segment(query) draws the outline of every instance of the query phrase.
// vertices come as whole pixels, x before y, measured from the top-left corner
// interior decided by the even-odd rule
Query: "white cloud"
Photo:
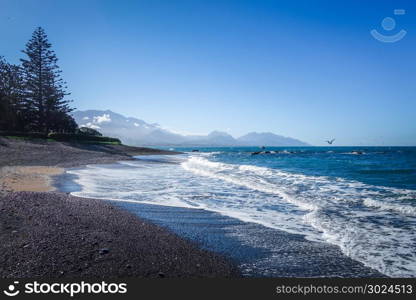
[[[100,129],[100,127],[91,123],[91,122],[86,123],[88,124],[82,125],[80,126],[83,127],[88,127],[94,129]]]
[[[104,114],[101,116],[95,116],[93,119],[93,123],[99,124],[109,122],[111,122],[111,119],[109,114]]]
[[[84,120],[89,120],[89,117],[87,116],[82,119]]]
[[[206,133],[200,133],[190,132],[182,130],[177,130],[166,127],[161,127],[161,126],[157,124],[160,129],[168,131],[175,134],[186,136],[196,136],[194,135],[203,136],[208,134]]]

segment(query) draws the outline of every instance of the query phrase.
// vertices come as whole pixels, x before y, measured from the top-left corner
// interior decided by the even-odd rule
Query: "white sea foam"
[[[377,209],[395,212],[405,215],[414,216],[416,217],[416,207],[414,206],[408,205],[401,203],[402,204],[388,202],[386,201],[380,201],[372,199],[365,199],[363,202],[365,206],[372,207],[377,208]]]
[[[415,208],[410,202],[416,200],[416,191],[370,185],[355,181],[321,176],[311,176],[251,165],[228,164],[209,160],[211,154],[198,153],[186,156],[164,158],[152,157],[139,161],[122,162],[119,166],[89,166],[84,169],[68,171],[79,176],[76,180],[82,187],[81,192],[73,193],[78,196],[193,208],[200,208],[221,213],[245,221],[258,223],[265,226],[303,235],[312,240],[325,241],[339,246],[345,254],[390,276],[416,277],[416,237],[413,229],[416,224]]]
[[[309,238],[316,240],[322,238],[326,241],[340,246],[344,253],[353,258],[390,276],[416,276],[416,257],[413,250],[416,245],[416,237],[413,231],[401,226],[396,226],[397,222],[407,216],[406,224],[416,225],[416,219],[412,218],[416,210],[414,206],[404,204],[399,199],[416,200],[416,191],[396,188],[372,186],[359,182],[346,180],[341,178],[330,178],[322,176],[309,176],[261,167],[246,165],[228,165],[221,163],[209,162],[200,157],[193,157],[182,164],[184,168],[198,174],[220,179],[228,182],[271,194],[279,195],[281,199],[296,205],[300,208],[306,210],[303,220],[321,233],[317,239],[316,233],[305,232]],[[259,202],[259,207],[265,207]]]

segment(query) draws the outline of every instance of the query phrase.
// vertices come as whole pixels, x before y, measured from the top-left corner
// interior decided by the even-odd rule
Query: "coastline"
[[[7,192],[20,191],[46,192],[55,190],[50,177],[64,173],[64,168],[77,167],[81,167],[90,164],[104,164],[113,163],[123,160],[134,160],[134,155],[177,154],[177,152],[149,148],[120,145],[96,144],[87,144],[56,142],[52,142],[44,140],[34,139],[30,140],[5,138],[0,136],[0,195]]]
[[[0,234],[4,242],[0,247],[1,266],[0,278],[108,278],[131,277],[161,278],[168,277],[234,277],[241,277],[233,262],[221,255],[202,249],[192,242],[179,236],[167,229],[140,218],[124,209],[115,206],[105,201],[75,197],[61,192],[54,192],[52,177],[63,173],[63,167],[80,167],[87,164],[106,163],[134,159],[131,155],[162,154],[178,154],[174,152],[155,149],[124,146],[92,145],[73,145],[56,142],[18,141],[2,138],[0,148]]]
[[[61,167],[17,166],[2,168],[12,174],[25,174],[15,179],[14,187],[23,186],[25,176],[37,176],[43,180],[42,185],[37,185],[33,192],[6,192],[0,202],[0,212],[13,211],[12,217],[3,215],[2,237],[11,241],[0,249],[4,258],[1,277],[100,277],[105,278],[120,277],[238,277],[242,275],[249,277],[384,277],[386,276],[342,254],[338,247],[324,243],[310,242],[301,236],[228,217],[215,212],[198,209],[190,209],[138,203],[126,203],[76,197],[67,194],[77,189],[72,177],[65,173]],[[72,168],[86,166],[71,159],[60,163]],[[104,159],[111,164],[121,160],[116,153],[114,157],[108,156]],[[30,243],[20,240],[21,236],[33,237]],[[167,154],[170,152],[153,150],[149,154]],[[19,229],[16,225],[27,218],[28,222]],[[97,163],[97,156],[93,157],[91,164]],[[125,255],[133,263],[125,263]],[[74,252],[79,244],[81,251]],[[39,251],[48,255],[38,256]],[[42,188],[49,192],[39,192]],[[75,211],[66,215],[66,211]],[[73,244],[68,248],[68,241]]]
[[[326,243],[309,241],[302,235],[289,233],[284,231],[271,228],[255,223],[244,221],[215,212],[207,210],[126,202],[108,202],[125,209],[139,217],[166,228],[176,233],[180,236],[195,242],[204,249],[225,255],[233,260],[237,265],[243,277],[265,277],[280,278],[285,277],[308,278],[324,277],[329,278],[378,278],[387,276],[343,254],[339,247]]]
[[[139,217],[166,228],[182,237],[195,243],[201,248],[221,254],[235,262],[244,277],[270,277],[274,278],[289,277],[325,277],[364,278],[387,277],[383,274],[355,260],[344,254],[338,246],[327,243],[308,240],[304,235],[291,233],[252,222],[218,211],[182,206],[174,206],[148,202],[144,203],[123,199],[119,200],[110,198],[105,194],[96,197],[102,201],[122,208]],[[71,172],[62,175],[56,176],[54,184],[60,191],[72,193],[83,198],[81,177]],[[105,172],[122,169],[123,163],[98,166]],[[95,196],[85,196],[91,198]]]

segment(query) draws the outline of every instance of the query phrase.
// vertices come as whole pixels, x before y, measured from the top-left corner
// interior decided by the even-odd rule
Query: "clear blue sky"
[[[269,131],[303,140],[315,145],[322,145],[324,139],[335,137],[339,145],[416,145],[416,1],[315,1],[311,0],[263,1],[172,1],[110,1],[0,0],[0,54],[11,62],[18,62],[25,44],[36,26],[44,27],[56,52],[77,109],[107,109],[150,122],[156,122],[169,129],[185,133],[207,133],[214,129],[226,131],[235,136],[252,131]],[[369,33],[373,28],[386,35],[392,35],[403,29],[408,32],[404,39],[395,43],[383,43],[376,40]],[[383,30],[381,22],[386,16],[396,19],[396,28],[390,31]],[[393,15],[393,9],[406,9],[406,15]]]

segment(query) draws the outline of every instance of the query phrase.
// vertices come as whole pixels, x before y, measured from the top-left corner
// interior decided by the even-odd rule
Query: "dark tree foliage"
[[[75,133],[78,127],[78,126],[73,117],[70,115],[62,111],[52,111],[50,115],[50,127],[51,131],[58,133]]]
[[[59,125],[59,119],[71,126],[71,120],[68,115],[72,110],[69,105],[70,101],[64,98],[70,94],[66,92],[66,84],[62,79],[60,75],[61,72],[57,64],[58,60],[48,41],[45,31],[39,27],[34,32],[32,37],[27,44],[26,49],[22,52],[27,55],[27,59],[21,59],[25,89],[24,97],[27,105],[31,123],[30,125],[33,130],[48,133],[52,131],[65,131],[64,123]],[[68,132],[74,129],[68,128]]]
[[[22,65],[18,66],[9,64],[0,56],[0,131],[35,132],[40,132],[46,135],[53,132],[62,133],[74,133],[77,129],[77,124],[70,114],[73,110],[69,105],[70,101],[65,98],[70,94],[66,92],[66,84],[61,77],[61,72],[57,64],[57,58],[49,43],[44,30],[39,27],[34,32],[32,37],[26,45],[26,49],[22,52],[26,54],[27,58],[21,59]]]
[[[7,130],[24,130],[25,122],[25,103],[23,99],[23,81],[20,67],[9,64],[0,56],[0,129]]]
[[[89,136],[102,136],[102,134],[98,131],[92,128],[86,127],[80,127],[78,131],[79,134],[81,134]]]

